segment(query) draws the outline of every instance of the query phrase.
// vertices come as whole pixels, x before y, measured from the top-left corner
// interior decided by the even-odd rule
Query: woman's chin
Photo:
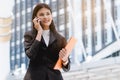
[[[44,24],[44,26],[51,26],[49,25],[51,24],[48,23]]]

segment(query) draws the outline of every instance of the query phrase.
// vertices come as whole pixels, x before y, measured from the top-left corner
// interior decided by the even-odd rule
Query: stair
[[[70,70],[69,72],[63,72],[62,74],[64,78],[64,80],[120,80],[120,57],[115,57],[117,58],[111,58],[98,61],[86,63],[84,63],[78,66],[75,65],[70,68],[74,70]]]

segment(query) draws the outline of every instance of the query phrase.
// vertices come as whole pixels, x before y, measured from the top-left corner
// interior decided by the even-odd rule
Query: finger
[[[63,56],[66,56],[67,55],[67,51],[64,49],[62,49]]]
[[[38,23],[39,22],[42,20],[38,19]]]
[[[36,17],[32,20],[35,21],[37,22],[39,18]]]
[[[34,21],[32,22],[37,23],[37,20],[35,19],[32,20]]]
[[[64,62],[66,59],[65,53],[62,52],[62,50],[59,55],[59,56]]]
[[[66,53],[64,49],[62,49],[61,52],[62,56],[65,56]]]
[[[66,56],[66,52],[67,53],[65,49],[63,49],[62,51]]]
[[[62,52],[66,52],[66,51],[63,47]]]
[[[36,17],[32,20],[37,21],[39,19]]]
[[[64,58],[62,57],[64,56],[62,51],[60,51],[59,56],[60,58]]]
[[[65,56],[61,53],[60,52],[59,56],[62,60],[64,57]]]

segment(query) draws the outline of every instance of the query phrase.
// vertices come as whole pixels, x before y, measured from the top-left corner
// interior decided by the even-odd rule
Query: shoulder
[[[59,33],[56,34],[56,35],[59,40],[66,40],[64,36]]]
[[[24,35],[24,37],[28,36],[32,36],[32,31],[26,31]]]
[[[27,41],[32,40],[34,35],[33,34],[32,30],[30,31],[25,32],[24,37],[25,41]]]
[[[67,41],[65,37],[59,33],[56,34],[56,35],[59,42],[60,43],[65,46],[67,43]]]

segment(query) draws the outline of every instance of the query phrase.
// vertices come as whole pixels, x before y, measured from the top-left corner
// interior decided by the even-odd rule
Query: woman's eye
[[[47,13],[47,15],[50,15],[50,13]]]
[[[39,14],[39,16],[44,16],[44,14]]]
[[[49,12],[44,14],[42,13],[38,15],[40,16],[46,16],[44,15],[49,16],[51,14]]]

